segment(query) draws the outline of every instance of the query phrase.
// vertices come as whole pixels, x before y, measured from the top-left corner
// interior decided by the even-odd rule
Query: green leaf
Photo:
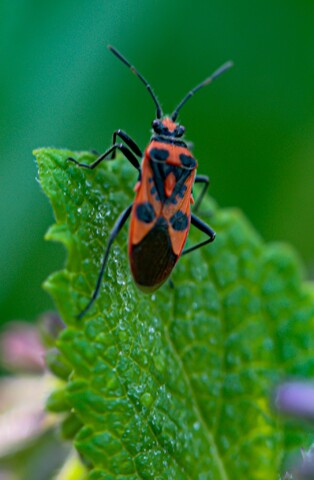
[[[147,295],[137,290],[130,276],[127,257],[127,230],[121,231],[112,249],[99,297],[88,314],[80,321],[75,317],[86,305],[93,291],[109,233],[118,215],[132,200],[137,175],[124,159],[104,163],[93,171],[86,171],[66,161],[70,154],[80,161],[92,162],[93,154],[44,149],[35,152],[38,162],[41,185],[51,202],[56,220],[46,237],[64,244],[68,253],[65,268],[49,277],[44,286],[52,296],[67,326],[60,336],[57,345],[66,365],[73,366],[65,390],[72,414],[82,426],[75,438],[76,447],[90,468],[89,479],[196,479],[233,480],[247,478],[252,480],[278,478],[286,456],[302,446],[307,448],[314,439],[313,432],[290,422],[282,424],[269,405],[272,386],[287,376],[309,377],[314,375],[314,285],[304,283],[298,258],[289,247],[281,244],[266,245],[238,210],[217,208],[213,202],[207,201],[202,216],[217,232],[216,242],[181,258],[173,273],[174,289],[167,284],[153,294]],[[192,245],[203,237],[192,228],[189,237]]]
[[[54,480],[85,480],[87,473],[85,468],[78,457],[74,452],[71,452],[64,465],[61,471],[60,470]]]

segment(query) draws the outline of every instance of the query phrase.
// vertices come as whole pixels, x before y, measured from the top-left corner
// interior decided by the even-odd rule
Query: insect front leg
[[[121,213],[116,222],[110,234],[107,246],[103,257],[101,267],[98,276],[95,289],[89,302],[82,312],[79,313],[77,317],[80,319],[84,316],[91,307],[98,296],[102,280],[107,262],[110,251],[112,244],[120,231],[124,225],[130,214],[133,204],[131,204]]]
[[[197,175],[195,178],[194,184],[195,183],[202,183],[203,185],[203,187],[194,205],[194,212],[197,212],[209,187],[210,181],[208,176],[204,175]]]
[[[193,246],[183,251],[182,255],[184,255],[193,251],[205,245],[214,241],[216,235],[214,231],[208,225],[193,214],[191,216],[191,224],[204,233],[208,235],[208,239]]]
[[[143,154],[139,147],[138,146],[130,136],[120,129],[117,129],[113,134],[113,139],[112,143],[116,145],[116,138],[118,137],[126,143],[126,144],[133,153],[141,158],[142,158]],[[113,151],[111,156],[111,160],[115,158],[115,151]]]
[[[141,174],[141,169],[139,161],[134,154],[128,147],[121,143],[115,143],[101,155],[91,164],[87,164],[78,162],[77,160],[72,157],[68,157],[68,161],[74,162],[77,166],[88,169],[93,169],[99,165],[103,161],[110,161],[115,159],[115,153],[118,148],[125,157],[137,170],[139,174],[139,179]]]

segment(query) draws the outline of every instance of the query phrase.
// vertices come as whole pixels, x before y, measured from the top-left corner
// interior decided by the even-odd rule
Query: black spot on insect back
[[[188,216],[184,213],[182,211],[178,211],[170,218],[170,222],[173,229],[177,231],[185,231],[188,226]]]
[[[149,153],[151,157],[152,160],[158,161],[162,161],[162,162],[166,161],[169,156],[169,151],[165,149],[164,149],[152,148]]]
[[[136,215],[139,220],[145,223],[150,223],[154,220],[155,216],[156,216],[152,205],[148,202],[143,202],[145,203],[141,203],[136,206]]]
[[[182,153],[179,157],[181,162],[184,167],[191,169],[195,168],[197,163],[195,159],[193,157]]]

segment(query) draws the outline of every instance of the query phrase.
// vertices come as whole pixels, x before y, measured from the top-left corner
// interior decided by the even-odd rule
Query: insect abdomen
[[[129,252],[131,269],[135,282],[140,289],[147,292],[154,291],[163,284],[170,274],[179,257],[173,253],[167,223],[161,216],[154,226],[142,240],[137,245],[130,245]]]

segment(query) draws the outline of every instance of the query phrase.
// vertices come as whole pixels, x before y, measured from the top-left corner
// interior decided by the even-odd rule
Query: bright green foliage
[[[63,466],[62,470],[58,472],[58,473],[54,480],[85,480],[86,476],[86,470],[80,461],[77,455],[73,451],[71,453]]]
[[[111,252],[100,295],[89,313],[80,321],[75,317],[85,306],[93,290],[109,232],[118,215],[132,200],[137,175],[124,159],[104,163],[93,171],[87,171],[65,161],[69,155],[86,162],[93,161],[93,154],[45,149],[36,152],[42,187],[51,202],[57,222],[47,233],[47,239],[64,243],[68,253],[65,269],[52,275],[44,285],[52,296],[67,326],[57,342],[65,367],[57,367],[62,371],[72,370],[65,390],[54,393],[49,406],[73,412],[68,419],[67,432],[73,431],[76,447],[90,468],[89,480],[173,479],[226,480],[248,479],[253,480],[277,479],[286,455],[302,446],[307,448],[314,439],[314,434],[294,425],[282,426],[272,411],[270,397],[273,385],[288,375],[307,377],[314,376],[314,287],[302,283],[299,263],[293,251],[286,246],[277,244],[265,245],[238,210],[218,210],[213,203],[207,203],[201,216],[211,224],[218,234],[214,243],[181,258],[172,277],[175,287],[166,284],[153,295],[145,295],[137,290],[130,276],[127,255],[127,229],[122,230]],[[190,245],[203,237],[192,228],[189,238]]]

